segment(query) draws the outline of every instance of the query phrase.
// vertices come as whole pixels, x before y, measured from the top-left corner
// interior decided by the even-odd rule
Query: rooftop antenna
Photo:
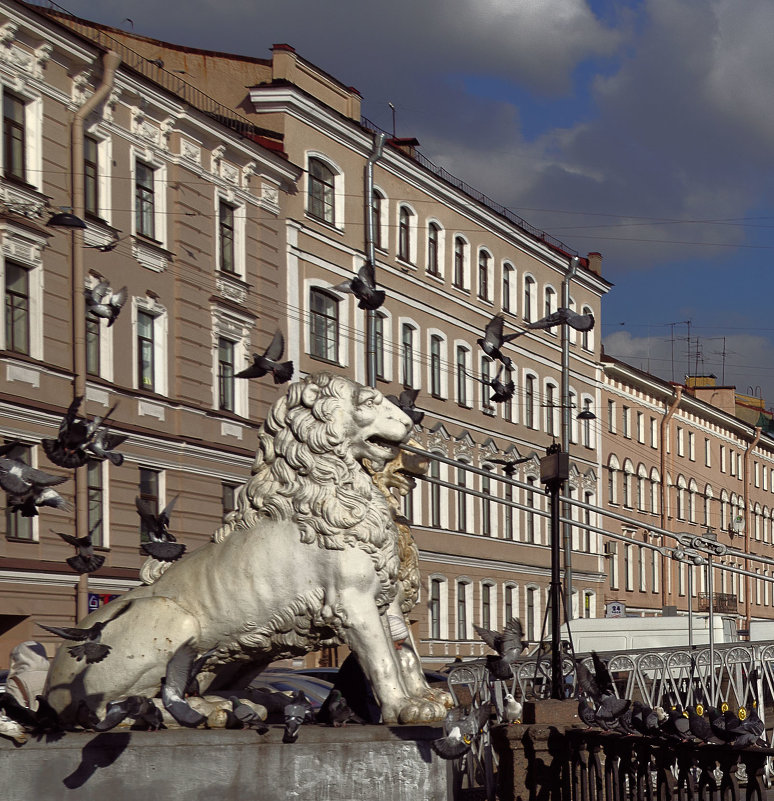
[[[396,137],[396,116],[395,112],[396,112],[394,104],[392,102],[388,102],[388,105],[391,110],[392,114],[392,138],[395,139]]]

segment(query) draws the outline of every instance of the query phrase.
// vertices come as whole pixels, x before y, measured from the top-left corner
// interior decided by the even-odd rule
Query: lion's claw
[[[417,724],[434,722],[443,720],[446,715],[446,709],[444,704],[422,698],[411,698],[401,709],[398,716],[399,723],[406,724]]]

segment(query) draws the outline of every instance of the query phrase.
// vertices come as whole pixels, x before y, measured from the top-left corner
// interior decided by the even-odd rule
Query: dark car
[[[314,668],[301,668],[292,672],[324,680],[329,682],[333,682],[339,670],[339,667],[318,667]],[[429,670],[423,670],[425,678],[430,685],[441,683],[446,684],[448,680],[448,676],[441,672]]]

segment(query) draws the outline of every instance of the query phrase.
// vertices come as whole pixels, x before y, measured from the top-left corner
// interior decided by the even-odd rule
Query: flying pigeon
[[[103,460],[107,459],[115,466],[122,466],[125,457],[120,453],[113,450],[127,440],[128,435],[111,434],[107,427],[101,426],[96,429],[93,436],[86,446],[86,448],[92,455],[98,459]]]
[[[78,396],[71,403],[60,424],[57,438],[45,438],[41,440],[41,444],[49,459],[58,466],[69,468],[76,468],[85,464],[90,457],[87,447],[94,438],[102,422],[107,419],[114,410],[115,406],[110,409],[104,417],[95,417],[92,421],[85,417],[78,417],[78,410],[83,399],[82,396]]]
[[[511,665],[528,645],[527,641],[523,639],[523,629],[519,619],[511,618],[506,624],[502,633],[484,628],[473,623],[474,630],[489,647],[496,651],[497,655],[491,654],[487,656],[487,666],[490,672],[495,678],[504,679],[512,677]]]
[[[265,724],[262,717],[253,706],[232,695],[228,698],[232,705],[232,710],[228,711],[226,727],[234,729],[249,728],[253,728],[257,730],[259,734],[265,734],[270,729]]]
[[[8,495],[8,505],[10,509],[19,511],[23,517],[33,517],[38,515],[37,506],[49,506],[61,509],[69,509],[69,504],[55,491],[50,487],[63,483],[68,477],[54,476],[34,468],[19,460],[6,457],[0,457],[0,486]]]
[[[184,643],[174,652],[167,665],[166,675],[162,681],[161,694],[163,705],[176,721],[183,726],[194,728],[205,722],[206,717],[192,708],[185,699],[185,689],[194,677],[197,653],[193,646],[193,641],[189,640]]]
[[[60,532],[52,532],[57,534],[66,542],[76,548],[76,555],[66,559],[67,564],[76,572],[80,574],[92,573],[100,568],[105,561],[105,557],[94,553],[91,533],[84,537],[80,538]]]
[[[94,245],[84,245],[85,248],[89,248],[94,249],[100,252],[110,252],[116,248],[120,241],[122,241],[126,236],[115,236],[114,239],[109,242],[104,244]]]
[[[444,721],[444,736],[431,742],[431,745],[438,755],[445,759],[454,759],[462,756],[469,751],[473,743],[480,735],[489,720],[489,710],[487,706],[473,706],[468,714],[460,707],[455,707],[449,710]]]
[[[361,266],[356,275],[346,281],[334,286],[332,289],[343,292],[349,292],[355,295],[358,300],[358,307],[367,310],[377,310],[384,302],[386,295],[384,290],[376,289],[375,266],[369,261]]]
[[[78,641],[82,644],[68,647],[69,653],[78,661],[84,658],[87,665],[102,661],[109,654],[111,649],[108,645],[101,643],[101,636],[105,627],[127,611],[131,605],[131,601],[124,605],[114,614],[106,620],[94,623],[89,629],[50,626],[38,623],[37,625],[44,629],[65,639]]]
[[[345,726],[349,723],[356,723],[365,725],[366,721],[364,720],[351,709],[340,690],[334,687],[326,698],[318,711],[316,718],[318,723],[324,723],[338,728]]]
[[[268,373],[272,373],[275,384],[281,384],[290,380],[293,376],[294,368],[293,361],[279,362],[283,354],[285,345],[283,333],[277,329],[272,340],[263,355],[253,353],[253,365],[235,374],[235,378],[260,378]]]
[[[595,321],[593,314],[578,314],[565,307],[560,307],[555,311],[537,321],[526,323],[526,330],[548,329],[562,324],[566,324],[577,331],[586,332],[590,330],[594,327]],[[519,334],[524,333],[522,330]]]
[[[305,722],[313,720],[313,714],[311,705],[305,696],[302,690],[296,690],[293,695],[290,702],[284,707],[284,722],[283,743],[291,744],[297,742],[300,726]]]
[[[490,379],[479,379],[484,386],[489,386],[494,390],[494,394],[490,397],[490,401],[496,403],[506,402],[512,398],[515,392],[515,385],[512,379],[504,384],[500,379],[504,366],[502,363],[495,377]]]
[[[127,290],[125,286],[116,292],[112,292],[109,282],[103,280],[98,282],[93,288],[84,290],[87,313],[99,318],[108,319],[108,327],[113,325],[127,299]]]
[[[484,337],[477,340],[484,353],[494,360],[499,360],[508,369],[513,369],[513,363],[511,359],[502,353],[502,349],[503,345],[519,336],[522,332],[518,332],[506,335],[504,335],[503,330],[505,321],[503,315],[499,314],[493,317],[487,324],[485,328]]]
[[[390,401],[408,415],[414,425],[418,425],[424,417],[424,413],[415,408],[415,403],[419,393],[419,389],[404,389],[399,396],[391,395],[387,395],[386,399]]]
[[[153,512],[153,504],[148,500],[136,497],[136,506],[139,514],[147,529],[150,541],[141,543],[141,551],[160,561],[175,561],[181,557],[186,549],[185,544],[178,543],[174,535],[169,532],[168,528],[170,515],[179,496],[176,495],[158,515]]]
[[[497,464],[503,466],[503,472],[506,476],[511,477],[515,474],[517,465],[530,461],[531,457],[520,458],[507,460],[503,459],[495,458],[488,459],[487,461],[493,464]]]
[[[107,704],[105,718],[92,727],[98,731],[107,731],[115,727],[128,717],[132,718],[139,723],[144,724],[147,730],[155,731],[163,726],[163,717],[160,709],[148,697],[133,695],[119,701],[112,701]]]

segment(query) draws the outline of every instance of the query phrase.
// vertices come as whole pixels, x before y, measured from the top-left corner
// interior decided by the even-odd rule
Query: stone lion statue
[[[145,586],[139,586],[82,620],[81,629],[106,621],[100,640],[111,648],[104,660],[86,665],[60,646],[49,672],[46,698],[65,720],[75,720],[83,700],[102,717],[107,702],[133,695],[155,697],[171,656],[184,643],[191,640],[200,655],[214,649],[204,665],[199,685],[212,692],[243,687],[273,660],[302,655],[327,645],[346,644],[356,655],[371,682],[385,723],[418,723],[443,719],[449,694],[429,689],[403,615],[415,603],[419,584],[416,550],[407,527],[396,517],[391,490],[407,491],[397,454],[412,428],[411,420],[376,389],[364,387],[343,376],[322,372],[290,385],[286,395],[275,402],[258,434],[259,444],[250,479],[239,489],[237,506],[206,545],[191,552]]]

